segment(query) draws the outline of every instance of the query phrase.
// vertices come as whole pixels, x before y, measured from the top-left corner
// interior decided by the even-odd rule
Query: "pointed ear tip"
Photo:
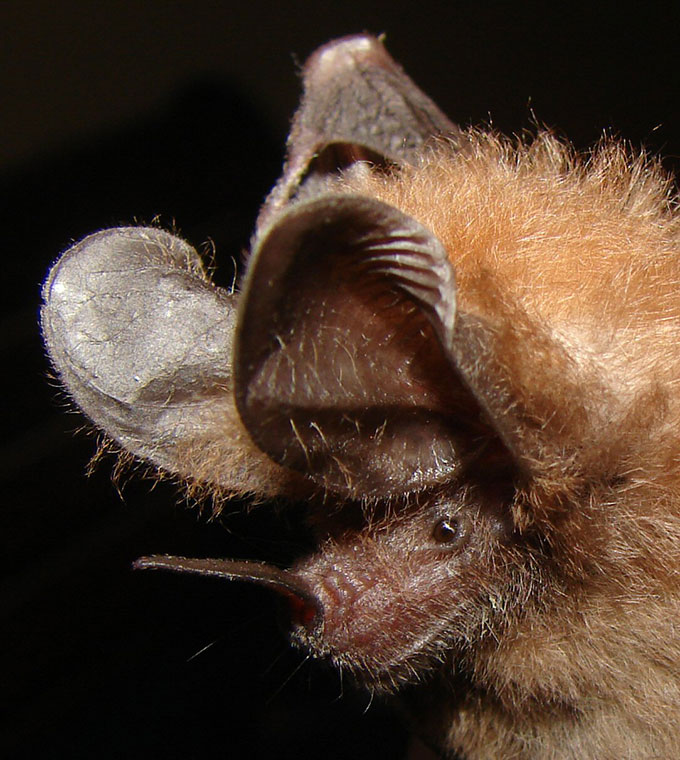
[[[333,40],[318,48],[310,55],[305,64],[304,71],[306,76],[322,77],[333,74],[339,69],[354,67],[360,62],[371,61],[375,64],[394,64],[382,43],[381,39],[366,33],[354,35],[350,35]]]
[[[353,52],[357,53],[361,53],[378,48],[383,48],[381,41],[374,36],[367,33],[361,33],[357,34],[352,34],[333,39],[317,48],[311,55],[309,60],[327,55],[341,54]]]

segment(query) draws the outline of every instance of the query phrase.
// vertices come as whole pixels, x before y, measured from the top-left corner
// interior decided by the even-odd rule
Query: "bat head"
[[[677,376],[677,246],[666,186],[657,169],[614,146],[604,148],[585,165],[549,134],[519,147],[487,133],[462,132],[413,84],[376,39],[360,36],[332,42],[313,55],[304,69],[304,96],[293,123],[284,172],[260,212],[240,292],[227,292],[211,284],[195,251],[179,238],[156,228],[121,228],[95,233],[63,254],[44,285],[43,331],[52,362],[77,405],[124,450],[186,480],[229,494],[306,499],[318,550],[284,571],[264,563],[157,556],[139,559],[136,565],[243,580],[271,586],[289,601],[295,642],[376,688],[391,690],[440,668],[467,672],[481,695],[494,691],[493,710],[515,710],[526,723],[529,706],[542,702],[573,717],[584,700],[594,703],[613,670],[625,677],[608,652],[622,651],[623,629],[604,622],[618,599],[662,598],[680,564],[678,502],[677,402],[670,390]],[[603,646],[588,661],[580,656],[586,631],[601,631]],[[620,701],[620,682],[602,704]]]

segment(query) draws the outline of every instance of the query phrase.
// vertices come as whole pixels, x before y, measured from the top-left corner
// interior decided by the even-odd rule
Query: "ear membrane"
[[[205,276],[198,254],[178,237],[156,228],[120,228],[101,231],[84,239],[67,251],[53,268],[43,289],[42,327],[53,363],[74,399],[88,416],[126,449],[175,471],[171,450],[176,436],[187,438],[190,428],[198,423],[202,406],[231,385],[230,355],[235,313],[233,296],[211,285]]]
[[[197,252],[178,237],[155,228],[123,227],[95,233],[73,246],[55,264],[43,288],[42,329],[52,362],[72,398],[92,421],[125,449],[168,470],[193,479],[214,482],[234,492],[279,490],[275,484],[263,485],[274,466],[249,443],[233,405],[231,356],[237,297],[209,283]],[[261,471],[258,484],[249,473]]]
[[[303,186],[305,198],[323,190],[328,178],[358,161],[379,165],[418,164],[424,145],[435,137],[444,136],[450,140],[459,140],[461,132],[426,94],[422,92],[388,53],[380,40],[367,35],[358,35],[333,41],[318,49],[305,64],[303,71],[303,96],[292,123],[284,172],[261,211],[257,227],[261,232]]]
[[[384,203],[361,196],[328,196],[291,206],[264,235],[253,254],[240,305],[235,350],[235,397],[240,416],[256,444],[279,464],[306,474],[325,488],[349,495],[384,495],[436,483],[449,478],[460,462],[460,439],[477,412],[475,401],[463,387],[447,356],[454,332],[456,295],[453,269],[439,240],[417,221]],[[463,405],[465,415],[451,414]]]

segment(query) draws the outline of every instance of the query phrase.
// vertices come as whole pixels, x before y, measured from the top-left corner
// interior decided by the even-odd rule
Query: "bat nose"
[[[320,627],[322,616],[322,612],[320,604],[316,599],[312,603],[309,598],[296,595],[289,595],[287,600],[288,604],[288,609],[292,623],[297,627],[304,628],[307,633],[311,634]]]

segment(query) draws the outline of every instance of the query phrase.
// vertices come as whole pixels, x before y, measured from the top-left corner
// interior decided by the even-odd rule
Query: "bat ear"
[[[361,161],[376,165],[416,163],[425,143],[438,135],[459,140],[461,132],[412,81],[389,55],[379,40],[366,34],[336,40],[318,49],[305,64],[303,71],[303,97],[294,118],[288,142],[288,153],[284,173],[261,211],[258,228],[264,228],[303,185],[308,197],[321,191],[328,177]]]
[[[197,252],[178,237],[156,228],[124,227],[97,232],[70,248],[54,266],[43,288],[42,328],[50,357],[68,392],[90,419],[125,449],[175,474],[218,483],[233,492],[278,490],[276,486],[257,484],[249,473],[259,469],[264,480],[274,467],[248,440],[233,405],[231,359],[237,297],[209,283]]]
[[[238,410],[255,443],[279,464],[305,474],[324,487],[351,497],[379,496],[434,484],[448,478],[460,463],[463,441],[470,439],[470,427],[479,423],[477,402],[464,387],[448,357],[453,339],[456,305],[454,273],[444,247],[432,233],[415,220],[383,202],[358,196],[334,195],[296,204],[283,213],[264,235],[253,254],[243,291],[235,347],[235,394]],[[451,410],[464,410],[452,417]]]

